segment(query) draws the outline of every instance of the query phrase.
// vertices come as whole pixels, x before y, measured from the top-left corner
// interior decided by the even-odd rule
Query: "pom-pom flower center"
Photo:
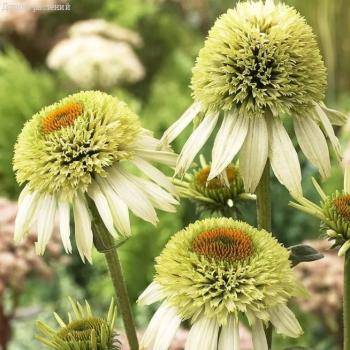
[[[244,232],[240,230],[228,228],[219,228],[203,232],[195,238],[192,244],[192,250],[196,253],[203,256],[217,260],[223,260],[236,261],[243,260],[251,256],[253,252],[253,244],[251,238]]]
[[[42,131],[46,134],[56,131],[62,128],[67,127],[73,124],[77,117],[79,117],[83,112],[83,106],[79,103],[72,102],[52,110],[48,115],[43,118],[42,123]]]

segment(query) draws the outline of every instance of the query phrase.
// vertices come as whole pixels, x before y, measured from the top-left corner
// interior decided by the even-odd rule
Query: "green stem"
[[[257,201],[256,199],[257,205],[257,223],[259,229],[264,229],[271,232],[271,204],[270,181],[270,164],[268,160],[266,165],[256,191]],[[272,343],[272,326],[270,323],[265,331],[268,345],[268,348],[271,349]]]
[[[126,286],[122,271],[117,249],[118,244],[117,243],[106,229],[99,216],[96,212],[95,208],[91,204],[90,208],[95,215],[93,215],[93,223],[94,243],[98,251],[104,254],[107,262],[107,264],[112,281],[116,296],[118,308],[118,312],[121,314],[129,344],[130,350],[139,350],[139,347],[136,330]]]
[[[343,350],[350,350],[350,251],[348,251],[345,256],[344,273],[344,298],[343,305],[344,325],[344,345]]]

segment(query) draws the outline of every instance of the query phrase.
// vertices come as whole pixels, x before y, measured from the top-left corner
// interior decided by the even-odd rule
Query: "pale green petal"
[[[310,162],[318,168],[322,177],[325,178],[330,177],[331,167],[328,148],[326,139],[318,125],[312,119],[308,117],[294,116],[294,127],[296,136],[299,144],[303,152]]]
[[[249,120],[249,130],[240,153],[240,169],[246,191],[250,193],[254,193],[262,175],[268,156],[268,132],[265,119],[263,118],[255,118]]]
[[[182,176],[190,166],[193,160],[197,154],[204,145],[208,139],[216,125],[218,118],[218,113],[214,114],[207,114],[203,121],[200,124],[194,131],[188,139],[183,147],[178,160],[176,167],[175,173]]]
[[[341,151],[339,141],[336,136],[333,129],[332,125],[326,114],[318,104],[315,104],[315,108],[316,114],[322,125],[326,134],[330,141],[337,157],[340,158]]]
[[[201,104],[198,102],[196,102],[191,105],[175,123],[170,127],[166,130],[161,139],[161,142],[167,144],[171,143],[193,120],[199,112],[201,108]]]
[[[271,323],[273,324],[279,334],[283,334],[294,338],[299,337],[303,332],[301,327],[293,312],[285,305],[281,304],[274,307],[269,310]]]
[[[281,184],[282,184],[292,193],[296,195],[302,194],[301,179],[301,173],[299,161],[297,153],[282,123],[279,119],[271,118],[268,120],[269,132],[269,156],[274,173]]]
[[[228,350],[226,349],[235,350],[240,350],[239,324],[238,320],[234,317],[229,315],[228,320],[226,325],[222,326],[219,339],[218,350]]]
[[[268,346],[264,328],[262,320],[256,319],[254,323],[252,325],[252,339],[254,347],[254,350],[268,350]]]
[[[241,115],[237,115],[233,113],[226,113],[221,126],[216,136],[212,152],[212,161],[210,173],[208,177],[208,181],[218,176],[232,161],[241,148],[248,131],[248,117]]]

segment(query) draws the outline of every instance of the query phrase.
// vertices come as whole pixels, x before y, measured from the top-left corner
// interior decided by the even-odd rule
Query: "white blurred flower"
[[[134,83],[142,79],[145,74],[144,68],[128,42],[137,45],[141,45],[141,40],[137,34],[113,25],[101,20],[80,22],[72,26],[69,32],[70,37],[61,41],[52,49],[47,58],[47,65],[54,70],[61,70],[78,86],[85,89],[100,88],[107,88],[124,83]]]

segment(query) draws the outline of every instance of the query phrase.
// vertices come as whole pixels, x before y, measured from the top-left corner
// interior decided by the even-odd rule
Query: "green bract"
[[[193,70],[192,85],[194,99],[202,104],[203,108],[213,111],[236,111],[240,114],[255,117],[261,116],[270,111],[276,116],[282,113],[296,114],[302,116],[314,107],[314,102],[320,102],[324,98],[326,83],[326,70],[312,30],[303,17],[294,9],[284,4],[266,5],[261,1],[237,3],[236,9],[231,9],[217,20],[199,54],[196,65]]]
[[[129,148],[136,140],[141,128],[137,115],[131,111],[125,103],[107,94],[96,91],[87,91],[71,95],[52,105],[44,108],[36,114],[25,125],[15,147],[14,168],[19,183],[28,182],[31,190],[43,193],[58,194],[62,200],[71,200],[78,189],[85,192],[94,174],[105,176],[108,167],[123,159],[128,159],[134,154]]]
[[[120,343],[115,339],[116,335],[114,331],[114,326],[116,315],[116,307],[112,300],[108,314],[106,318],[100,318],[94,316],[87,301],[84,308],[81,304],[74,302],[70,299],[75,319],[69,314],[69,322],[65,323],[56,313],[55,316],[56,320],[60,326],[60,329],[56,330],[48,326],[42,322],[37,322],[37,327],[41,334],[35,338],[52,349],[61,350],[120,350]]]
[[[269,310],[278,305],[285,304],[292,296],[303,294],[303,289],[297,281],[291,268],[288,250],[281,246],[271,234],[263,230],[258,230],[246,223],[226,218],[213,218],[196,222],[174,235],[161,254],[157,259],[155,280],[168,304],[176,309],[181,319],[190,319],[194,322],[199,315],[203,315],[209,319],[215,319],[221,325],[226,324],[229,315],[236,317],[241,313],[246,313],[265,321],[269,319]],[[195,239],[204,234],[210,236],[216,246],[199,245]],[[235,239],[231,240],[221,236],[225,231],[234,233]],[[201,250],[206,249],[206,254],[197,253]],[[215,257],[209,257],[215,251]],[[234,252],[234,256],[230,255],[229,251]],[[223,258],[216,258],[221,254]]]

